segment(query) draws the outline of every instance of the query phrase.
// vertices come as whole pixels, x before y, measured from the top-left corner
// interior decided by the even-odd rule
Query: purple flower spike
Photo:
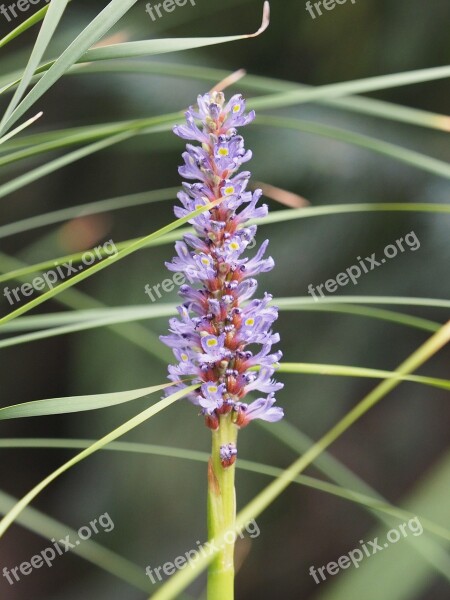
[[[227,414],[236,426],[243,427],[256,418],[274,422],[283,418],[283,409],[274,406],[274,393],[284,386],[272,378],[282,354],[271,350],[272,344],[279,342],[279,336],[270,328],[278,316],[278,309],[269,305],[272,297],[267,293],[262,300],[251,300],[257,288],[256,275],[272,270],[275,261],[270,257],[264,257],[269,241],[264,242],[252,259],[241,257],[255,237],[257,226],[247,224],[248,220],[266,216],[267,205],[257,206],[262,194],[261,190],[247,191],[251,174],[247,171],[238,172],[241,166],[251,159],[251,151],[245,149],[244,141],[235,128],[249,124],[255,117],[255,112],[245,113],[245,101],[241,95],[235,95],[226,103],[223,93],[215,92],[198,97],[198,108],[191,107],[186,114],[186,124],[174,127],[174,134],[202,145],[198,146],[187,143],[179,173],[191,183],[185,183],[178,195],[181,205],[175,208],[176,217],[182,217],[215,200],[219,200],[215,207],[190,220],[197,235],[188,234],[175,246],[177,255],[167,266],[169,270],[186,272],[191,285],[184,285],[179,289],[185,303],[178,308],[179,318],[170,319],[170,335],[160,337],[173,351],[178,363],[169,367],[169,380],[177,382],[167,393],[187,387],[180,379],[188,378],[201,386],[189,399],[200,408],[208,427],[216,431],[220,426],[220,417]],[[220,456],[223,466],[231,466],[236,459],[237,450],[234,444],[221,445]],[[268,394],[248,405],[242,402],[248,392],[257,391]],[[261,345],[259,352],[248,351],[250,345]]]

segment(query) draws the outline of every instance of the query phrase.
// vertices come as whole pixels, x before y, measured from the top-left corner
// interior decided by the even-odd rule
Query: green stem
[[[221,415],[219,429],[212,432],[212,455],[209,462],[208,471],[208,535],[210,540],[216,539],[222,534],[229,531],[234,532],[236,519],[235,480],[235,465],[224,468],[221,463],[220,456],[220,446],[236,442],[238,429],[231,419],[230,415]],[[222,546],[220,551],[211,564],[208,571],[208,591],[207,596],[208,600],[234,600],[234,541],[227,541]],[[235,536],[230,534],[230,537],[234,540]]]

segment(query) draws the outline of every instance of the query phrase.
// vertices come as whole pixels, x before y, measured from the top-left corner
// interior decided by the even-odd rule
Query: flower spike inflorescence
[[[214,430],[219,429],[220,415],[228,415],[236,427],[243,427],[256,418],[274,422],[284,417],[282,409],[274,406],[274,393],[284,385],[274,381],[272,377],[282,352],[271,353],[272,344],[279,342],[279,335],[270,329],[278,315],[277,308],[269,305],[272,298],[267,292],[262,300],[250,300],[257,289],[256,275],[271,270],[275,264],[272,258],[263,258],[268,244],[266,239],[253,259],[240,258],[254,238],[257,226],[245,224],[251,219],[265,216],[268,211],[267,205],[257,206],[262,190],[247,191],[250,175],[248,171],[237,173],[242,164],[250,160],[252,151],[245,149],[243,140],[235,128],[249,124],[255,117],[255,112],[245,113],[245,100],[239,95],[234,95],[227,104],[222,92],[214,92],[198,97],[198,109],[190,108],[186,113],[186,124],[174,127],[174,132],[182,138],[199,142],[200,146],[188,144],[183,154],[184,164],[178,170],[185,179],[198,181],[194,183],[183,183],[183,190],[177,195],[183,207],[175,207],[176,217],[183,217],[213,201],[220,200],[215,207],[190,220],[197,235],[188,234],[175,245],[177,256],[167,266],[169,270],[187,272],[191,281],[200,287],[182,286],[179,292],[186,302],[178,308],[180,318],[170,319],[170,335],[160,337],[172,349],[179,364],[169,367],[169,378],[176,383],[169,393],[187,386],[179,380],[188,378],[200,384],[199,390],[189,396],[193,403],[200,406],[208,426]],[[220,451],[223,467],[234,463],[237,454],[234,445],[223,445]],[[250,391],[259,391],[267,395],[247,405],[243,400]],[[255,354],[247,348],[256,345],[262,347]]]

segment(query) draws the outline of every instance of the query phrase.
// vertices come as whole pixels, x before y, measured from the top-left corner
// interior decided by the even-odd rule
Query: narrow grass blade
[[[43,143],[33,143],[24,149],[0,156],[0,167],[44,153],[58,150],[83,143],[109,138],[114,135],[122,133],[131,135],[157,133],[163,131],[168,131],[176,122],[181,117],[181,113],[174,113],[150,118],[114,123],[108,123],[99,125],[73,128],[67,130],[55,131],[50,134],[36,134],[27,138],[33,140],[44,138]]]
[[[49,4],[40,9],[33,15],[27,19],[12,31],[5,36],[0,40],[0,48],[1,48],[23,33],[36,24],[43,20],[46,14],[49,9]]]
[[[300,475],[293,482],[340,498],[358,504],[367,509],[398,518],[405,519],[411,519],[415,514],[393,505],[379,498],[308,476]],[[128,442],[112,442],[100,450],[148,455],[203,463],[207,463],[210,457],[208,453],[194,450],[149,444]],[[0,439],[0,449],[84,449],[95,443],[95,440],[71,439],[16,438]],[[283,469],[277,467],[243,459],[239,459],[236,465],[238,469],[275,478],[283,474]],[[427,531],[445,540],[450,540],[450,530],[422,517],[421,521]]]
[[[126,422],[75,456],[52,473],[38,484],[10,509],[0,522],[0,539],[6,531],[25,507],[26,507],[47,487],[55,480],[71,468],[106,445],[132,430],[169,406],[178,400],[184,397],[199,386],[193,385],[175,393],[160,401]]]
[[[43,114],[43,112],[40,112],[4,136],[0,138],[0,145],[1,145],[9,140],[39,119]]]
[[[104,317],[99,319],[91,319],[86,322],[77,322],[70,324],[39,331],[5,339],[0,341],[0,349],[30,342],[88,330],[131,322],[131,321],[151,318],[168,317],[173,316],[176,311],[174,306],[172,311],[168,306],[159,307],[154,305],[150,318],[148,315],[144,317],[137,315],[133,316],[112,314],[108,317]]]
[[[450,204],[402,203],[378,203],[376,204],[348,204],[281,210],[271,213],[266,217],[252,220],[251,223],[262,225],[281,223],[292,220],[330,215],[366,212],[422,212],[440,214],[450,214]],[[71,260],[75,263],[81,261],[84,251],[45,261],[25,267],[16,269],[0,276],[0,283],[8,280],[14,279],[40,271],[44,271]],[[192,228],[187,228],[150,239],[144,247],[152,247],[172,243],[181,238],[186,233],[192,233]],[[117,249],[122,249],[133,243],[137,242],[140,238],[136,238],[116,243]],[[323,305],[322,299],[317,305]],[[310,302],[314,303],[312,297]]]
[[[400,146],[367,136],[325,125],[300,120],[293,118],[275,117],[260,115],[256,123],[261,126],[269,126],[311,133],[361,147],[410,165],[414,167],[434,174],[445,178],[450,179],[450,165],[447,163],[415,151],[409,150]]]
[[[408,381],[439,388],[441,389],[450,390],[450,380],[413,375],[402,375],[396,372],[375,369],[350,366],[324,364],[306,363],[281,363],[277,370],[281,373],[320,375],[333,376],[356,377],[368,378],[403,381]]]
[[[21,317],[2,326],[2,333],[15,332],[75,325],[81,322],[96,321],[103,319],[110,320],[107,326],[118,323],[129,323],[136,320],[147,319],[156,316],[171,316],[176,314],[176,305],[158,303],[156,307],[152,307],[141,305],[129,307],[110,307],[82,310],[76,310],[69,312],[44,314],[35,316]],[[296,310],[301,311],[316,311],[346,314],[383,320],[429,332],[436,332],[442,324],[433,321],[393,311],[357,305],[339,305],[331,306],[327,304],[323,306],[299,305]],[[0,347],[4,347],[2,342],[0,340]],[[9,338],[3,342],[9,343]],[[117,316],[117,321],[113,319]],[[100,326],[97,321],[96,326]],[[13,346],[16,342],[11,342]]]
[[[340,83],[329,84],[309,90],[294,90],[253,99],[249,104],[254,109],[262,110],[292,106],[313,101],[333,99],[354,94],[366,93],[435,80],[450,77],[450,66],[445,66],[380,76]]]
[[[3,238],[39,228],[67,221],[73,219],[90,215],[124,209],[156,202],[172,200],[176,198],[179,188],[163,188],[165,189],[155,190],[102,200],[88,203],[37,215],[12,223],[6,225],[0,226],[0,239]]]
[[[167,383],[161,385],[153,386],[129,391],[70,397],[54,398],[29,402],[0,408],[0,420],[14,419],[28,417],[35,417],[48,415],[65,414],[88,411],[111,407],[145,397],[158,391],[161,391],[174,384]]]
[[[121,134],[109,137],[93,144],[83,147],[47,163],[16,178],[0,186],[0,199],[14,192],[59,169],[94,153],[121,142],[131,137],[134,133],[121,133]]]

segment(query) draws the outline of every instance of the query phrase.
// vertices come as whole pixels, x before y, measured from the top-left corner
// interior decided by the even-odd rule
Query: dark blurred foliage
[[[156,60],[215,67],[232,71],[243,67],[250,73],[317,85],[442,65],[448,61],[448,0],[359,0],[311,20],[302,0],[273,0],[271,29],[258,39],[160,57]],[[142,566],[160,565],[195,546],[195,540],[205,538],[205,466],[166,458],[101,452],[67,473],[36,500],[34,506],[75,528],[108,510],[117,527],[97,540]],[[421,241],[420,251],[405,253],[361,279],[357,287],[341,290],[346,294],[448,298],[448,217],[414,213],[369,213],[298,220],[259,229],[259,241],[269,237],[277,269],[261,278],[260,288],[279,296],[306,296],[308,283],[319,284],[353,264],[357,256],[369,256],[413,230]],[[361,149],[317,136],[254,126],[245,131],[247,146],[254,150],[253,177],[300,194],[316,205],[352,202],[445,202],[450,188],[443,179]],[[357,505],[298,486],[292,486],[257,520],[261,531],[237,576],[238,598],[319,598],[320,591],[308,573],[309,565],[321,566],[357,545],[360,539],[370,539],[375,519]],[[442,390],[404,383],[332,447],[332,454],[398,505],[442,458],[448,438],[448,400]],[[43,398],[131,389],[165,381],[165,365],[111,331],[99,329],[2,350],[1,372],[2,406]],[[81,160],[0,201],[1,224],[58,208],[177,184],[182,143],[169,133],[137,138]],[[150,76],[106,75],[65,77],[36,104],[46,112],[39,126],[54,129],[169,113],[189,105],[208,85],[194,80]],[[282,312],[278,323],[285,360],[344,364],[392,370],[426,339],[427,333],[395,324],[342,313]],[[233,34],[257,29],[262,1],[198,0],[196,8],[187,6],[153,23],[140,0],[114,31],[126,31],[132,39]],[[285,388],[277,397],[289,420],[315,440],[375,385],[371,380],[285,374]],[[12,588],[0,581],[0,596],[9,600],[137,600],[145,596],[78,558],[66,555],[51,569],[42,569]],[[173,248],[168,245],[137,253],[77,287],[108,305],[146,304],[145,284],[155,285],[165,278],[164,261],[172,257]],[[450,153],[443,133],[310,104],[276,112],[357,131],[445,160]],[[99,438],[149,404],[149,399],[104,411],[2,423],[1,436]],[[179,403],[129,434],[126,439],[204,450],[209,449],[209,434],[189,403]],[[95,245],[111,237],[115,242],[147,234],[173,219],[171,201],[118,211],[81,222]],[[1,450],[1,488],[19,497],[73,454],[62,451]],[[1,251],[33,263],[76,250],[77,245],[61,227],[50,227],[2,240]],[[448,82],[444,80],[382,91],[371,96],[439,113],[448,111]],[[255,424],[240,435],[240,457],[286,467],[296,455]],[[45,541],[14,525],[0,544],[0,567],[17,565],[45,547]],[[56,54],[106,3],[74,1],[68,9],[51,54]],[[37,30],[32,30],[2,51],[1,70],[4,74],[22,66]],[[238,504],[241,508],[269,481],[261,476],[238,473]],[[409,600],[444,600],[449,595],[442,578],[435,577],[416,590]],[[448,377],[448,354],[444,350],[420,371],[431,376]],[[46,156],[3,169],[2,182],[51,158]],[[443,309],[403,309],[443,323],[447,317]],[[156,335],[166,331],[166,318],[141,324]],[[56,301],[36,311],[61,310]],[[202,581],[191,588],[198,598]],[[175,301],[175,292],[163,300]]]

